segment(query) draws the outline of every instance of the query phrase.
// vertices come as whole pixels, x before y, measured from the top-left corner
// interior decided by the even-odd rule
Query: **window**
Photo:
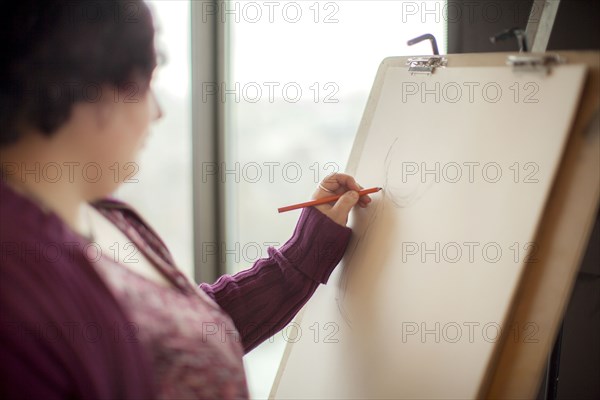
[[[178,267],[191,278],[193,269],[192,207],[190,96],[190,5],[189,1],[175,0],[177,1],[147,1],[152,11],[157,30],[156,37],[158,47],[166,58],[166,62],[157,68],[153,81],[153,88],[164,114],[162,119],[151,126],[150,136],[138,162],[139,166],[135,172],[119,190],[116,195],[133,205],[141,214],[159,233],[171,251]]]
[[[446,3],[442,1],[364,1],[290,1],[258,2],[228,1],[219,8],[221,20],[227,23],[226,61],[227,79],[220,93],[226,109],[224,178],[226,187],[225,225],[228,272],[234,272],[250,266],[257,258],[266,256],[267,245],[282,245],[291,235],[300,212],[277,214],[277,207],[307,200],[320,180],[330,172],[343,171],[379,64],[385,57],[415,54],[431,54],[431,47],[427,41],[408,48],[406,40],[431,32],[437,39],[441,54],[446,52]],[[282,333],[275,336],[245,357],[250,388],[253,398],[267,398],[285,344]]]

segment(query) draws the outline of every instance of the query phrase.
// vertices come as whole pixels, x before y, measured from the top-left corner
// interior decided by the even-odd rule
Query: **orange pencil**
[[[297,209],[328,203],[337,201],[342,195],[333,195],[327,197],[302,203],[297,204],[284,207],[278,208],[278,212],[280,213]],[[383,189],[380,187],[375,187],[373,188],[365,189],[358,192],[360,196],[375,193]]]

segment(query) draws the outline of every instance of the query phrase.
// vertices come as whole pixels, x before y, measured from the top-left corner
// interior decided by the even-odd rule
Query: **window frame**
[[[216,96],[210,96],[204,101],[204,92],[206,83],[219,84],[225,80],[226,30],[226,24],[220,20],[219,15],[222,0],[211,1],[191,1],[191,35],[192,135],[192,182],[194,269],[194,279],[198,282],[206,282],[211,283],[226,272],[224,263],[220,256],[221,245],[224,241],[225,230],[224,185],[219,178],[219,168],[224,158],[225,104]],[[208,166],[217,170],[217,174],[207,177]]]

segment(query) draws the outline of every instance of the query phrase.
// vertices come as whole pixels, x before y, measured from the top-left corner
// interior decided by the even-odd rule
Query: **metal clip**
[[[445,57],[439,56],[439,53],[436,38],[431,34],[425,34],[410,40],[406,43],[410,46],[425,40],[429,40],[432,46],[433,56],[425,56],[409,58],[406,64],[409,66],[409,71],[412,74],[424,74],[429,75],[434,72],[435,68],[444,67],[447,65],[447,60]]]
[[[406,63],[409,67],[409,71],[413,74],[424,74],[429,75],[433,73],[436,68],[445,67],[447,64],[447,58],[440,56],[425,56],[423,57],[417,57],[409,58]]]
[[[556,54],[549,54],[547,55],[512,55],[507,57],[507,65],[512,66],[514,72],[535,72],[547,75],[550,71],[552,66],[566,63],[565,59]]]

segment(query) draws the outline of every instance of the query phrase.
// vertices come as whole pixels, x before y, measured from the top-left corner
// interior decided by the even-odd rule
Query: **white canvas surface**
[[[371,196],[375,200],[368,209],[356,209],[350,217],[354,235],[345,257],[332,276],[328,285],[320,287],[295,322],[300,334],[289,343],[271,396],[277,399],[405,398],[409,399],[476,398],[500,335],[535,345],[535,323],[513,327],[503,326],[522,272],[535,258],[535,235],[574,116],[585,75],[585,67],[574,65],[555,68],[550,75],[515,73],[508,67],[439,68],[432,76],[410,75],[405,67],[393,66],[380,69],[370,101],[377,106],[363,117],[359,157],[350,163],[357,168],[351,172],[364,187],[382,186],[384,191]]]

